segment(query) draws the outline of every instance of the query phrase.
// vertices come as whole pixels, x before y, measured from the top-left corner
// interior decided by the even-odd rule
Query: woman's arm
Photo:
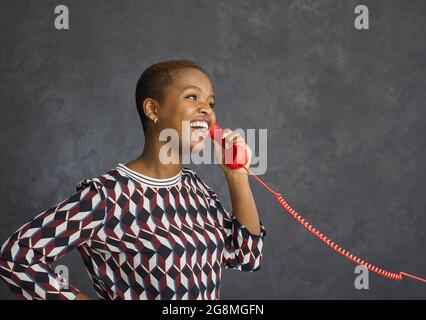
[[[103,224],[107,200],[105,196],[100,183],[84,179],[77,188],[78,191],[67,199],[36,216],[10,236],[8,240],[4,243],[0,251],[0,276],[11,289],[15,293],[22,299],[36,299],[40,300],[59,299],[71,299],[87,297],[61,277],[52,270],[51,265],[57,260],[71,250],[85,243],[96,231]]]
[[[244,225],[252,234],[257,235],[261,234],[260,220],[253,196],[250,188],[248,175],[247,172],[241,172],[235,173],[229,172],[225,174],[230,194],[233,212],[238,221]]]
[[[260,235],[261,231],[258,212],[255,203],[250,187],[248,173],[244,168],[234,169],[228,168],[225,163],[225,159],[222,148],[216,140],[214,140],[214,145],[216,158],[222,159],[220,166],[225,175],[228,186],[232,204],[233,213],[239,222],[244,225],[253,234]],[[249,168],[251,162],[252,154],[250,147],[246,144],[244,139],[237,131],[233,131],[229,129],[224,129],[222,133],[222,139],[225,139],[225,149],[229,148],[234,144],[241,146],[246,149],[248,161],[245,168]]]
[[[214,139],[215,147],[215,157],[222,160],[221,167],[225,175],[228,186],[232,204],[232,214],[224,208],[216,193],[202,181],[202,185],[206,188],[211,212],[222,223],[223,231],[225,238],[225,243],[222,262],[225,268],[230,268],[238,270],[251,272],[260,270],[263,258],[262,254],[264,238],[266,234],[265,228],[261,222],[258,213],[249,183],[249,179],[247,171],[243,168],[237,169],[231,169],[225,166],[223,154],[221,146]],[[250,164],[251,158],[251,150],[245,143],[243,138],[237,133],[233,133],[228,129],[224,129],[222,137],[225,138],[225,148],[227,149],[233,143],[245,146],[248,157],[247,169]]]

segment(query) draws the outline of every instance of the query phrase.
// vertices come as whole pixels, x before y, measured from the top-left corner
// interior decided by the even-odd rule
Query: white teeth
[[[208,125],[207,122],[203,121],[195,121],[191,122],[190,126],[193,127],[201,127],[205,129],[208,129]]]

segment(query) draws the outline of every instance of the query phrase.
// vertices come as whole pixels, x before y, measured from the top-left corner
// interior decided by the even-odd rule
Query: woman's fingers
[[[225,149],[226,149],[230,148],[233,144],[237,144],[243,146],[245,146],[245,142],[244,138],[240,135],[240,133],[236,131],[232,131],[228,129],[230,131],[225,132],[226,128],[222,136],[224,139],[225,137]]]
[[[252,152],[250,148],[246,143],[245,139],[243,138],[239,132],[235,131],[228,131],[227,133],[222,136],[225,136],[225,149],[231,148],[233,144],[235,144],[245,148],[247,155],[247,159],[248,161],[246,167],[249,167],[251,162]]]
[[[249,166],[251,162],[252,152],[250,148],[246,143],[244,138],[242,137],[240,133],[227,128],[223,130],[221,138],[226,140],[225,141],[225,150],[229,149],[234,144],[244,147],[247,153],[248,159],[247,167],[250,167]],[[217,148],[214,148],[216,158],[218,159],[222,158],[222,161],[227,161],[224,159],[224,155],[222,147],[217,141],[214,141]]]

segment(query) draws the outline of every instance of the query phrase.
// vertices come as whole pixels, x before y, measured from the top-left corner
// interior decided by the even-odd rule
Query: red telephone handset
[[[248,161],[248,156],[247,152],[245,148],[239,145],[233,144],[232,148],[225,149],[225,165],[231,169],[236,169],[244,167]],[[221,143],[222,147],[225,148],[225,139],[221,139],[223,130],[219,125],[215,124],[211,128],[209,133],[211,138],[215,140],[219,143]]]
[[[402,280],[404,276],[426,283],[426,279],[403,272],[396,273],[387,271],[379,268],[359,258],[336,244],[314,227],[292,208],[284,199],[280,193],[274,191],[268,186],[248,168],[245,167],[248,161],[248,156],[245,148],[234,144],[232,148],[225,150],[225,165],[232,169],[240,168],[242,167],[266,189],[273,194],[276,199],[281,206],[296,220],[307,230],[332,249],[344,257],[356,264],[365,266],[369,270],[378,274],[381,276],[395,280]],[[211,128],[209,133],[211,138],[222,144],[223,149],[225,146],[225,138],[220,142],[223,130],[220,126],[214,124]]]

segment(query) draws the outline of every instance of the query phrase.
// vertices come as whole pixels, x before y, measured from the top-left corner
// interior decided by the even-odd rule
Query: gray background
[[[2,242],[14,231],[30,218],[71,195],[79,179],[100,175],[120,162],[128,162],[141,154],[144,138],[133,100],[136,79],[146,67],[164,59],[191,58],[205,68],[214,86],[218,120],[226,128],[268,128],[268,170],[262,178],[273,188],[281,192],[290,205],[331,238],[360,257],[391,271],[402,271],[426,277],[425,158],[426,109],[426,1],[205,1],[31,1],[1,0],[0,7],[1,178],[1,202],[0,237]],[[354,265],[332,251],[308,233],[280,208],[271,195],[252,179],[251,184],[261,218],[267,229],[262,270],[254,274],[224,270],[221,298],[296,299],[405,299],[426,297],[426,285],[409,279],[401,282],[383,279],[370,272],[370,290],[355,290]],[[94,291],[76,250],[59,261],[70,268],[71,283],[94,297]],[[231,205],[223,175],[217,166],[205,165],[194,168],[219,195],[228,209]],[[357,31],[354,27],[354,9],[357,4],[368,4],[370,11],[370,31]],[[70,31],[54,30],[54,6],[65,3],[70,8]],[[15,296],[2,284],[0,288],[0,298],[9,299]]]

